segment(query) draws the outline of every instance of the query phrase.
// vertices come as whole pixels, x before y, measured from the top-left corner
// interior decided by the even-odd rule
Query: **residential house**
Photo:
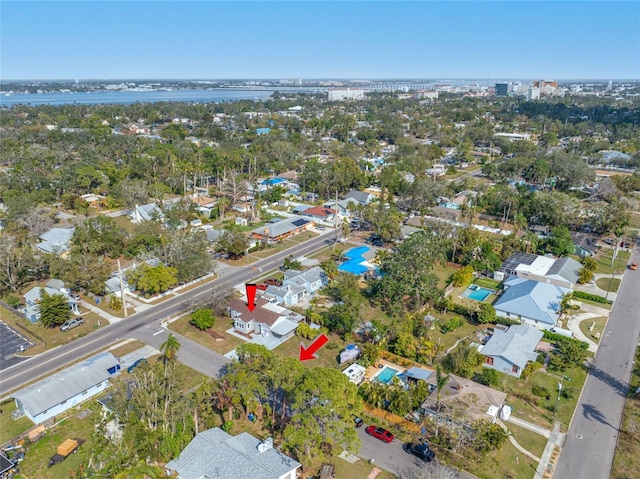
[[[303,286],[292,284],[284,284],[280,286],[269,285],[266,290],[266,294],[271,296],[275,299],[277,303],[286,306],[292,306],[302,301],[305,295],[305,287]]]
[[[246,299],[231,298],[227,308],[234,323],[234,329],[238,332],[245,335],[258,334],[265,336],[272,335],[281,339],[287,339],[293,335],[299,322],[303,320],[304,316],[270,302],[262,298],[256,299],[253,311],[248,310]]]
[[[436,421],[455,427],[461,428],[468,433],[473,433],[473,424],[478,420],[493,421],[497,416],[506,399],[507,394],[475,382],[449,373],[447,382],[440,392],[440,401],[438,401],[438,392],[436,387],[430,395],[422,404],[419,411],[425,415],[433,417]]]
[[[42,380],[28,386],[13,394],[18,410],[36,424],[49,420],[59,415],[94,396],[105,389],[108,385],[110,378],[120,370],[120,364],[117,358],[110,352],[102,352],[70,367],[62,370]]]
[[[350,217],[355,205],[361,204],[356,200],[352,198],[347,198],[337,201],[334,200],[326,202],[323,205],[324,208],[329,208],[335,210],[339,216]]]
[[[536,349],[543,336],[542,331],[527,325],[512,325],[506,331],[498,328],[494,329],[494,333],[480,351],[486,358],[484,366],[519,378],[521,374],[528,362],[536,360],[537,356]]]
[[[520,320],[523,324],[527,324],[540,329],[549,329],[555,326],[560,314],[560,306],[564,295],[572,290],[557,285],[518,277],[510,277],[502,283],[505,291],[493,305],[498,316],[514,320]]]
[[[159,206],[155,203],[151,203],[144,205],[136,205],[134,209],[128,215],[132,223],[139,224],[148,221],[153,221],[160,220],[160,221],[164,219],[164,215],[162,211]]]
[[[301,214],[302,216],[312,218],[311,219],[330,223],[334,221],[336,217],[337,211],[329,208],[315,206],[310,208],[305,209]]]
[[[574,254],[575,254],[581,257],[588,256],[592,257],[596,254],[598,249],[597,244],[597,236],[591,234],[583,233],[578,233],[572,232],[571,237],[573,241],[574,249]]]
[[[354,363],[342,371],[349,379],[353,383],[357,386],[363,382],[365,378],[366,368],[358,364]]]
[[[179,479],[236,479],[240,478],[263,479],[296,479],[301,464],[274,448],[272,438],[261,441],[248,433],[244,432],[236,436],[231,435],[217,427],[198,433],[195,437],[176,458],[168,462],[165,466],[166,475]]]
[[[85,201],[91,208],[100,208],[106,205],[107,201],[106,197],[101,195],[93,194],[86,194],[81,196],[81,199]]]
[[[577,282],[580,270],[582,265],[574,259],[568,257],[554,258],[551,256],[542,256],[528,253],[516,252],[504,261],[498,271],[494,275],[494,279],[501,280],[508,276],[516,276],[521,278],[530,279],[567,288],[573,288]]]
[[[352,199],[358,202],[360,205],[365,206],[372,201],[375,197],[373,194],[361,191],[355,190],[351,190],[345,195],[344,199]]]
[[[24,311],[26,319],[33,324],[40,320],[40,310],[39,306],[41,298],[41,291],[43,288],[47,295],[62,295],[68,300],[69,307],[74,314],[79,315],[80,313],[79,309],[80,297],[73,295],[64,286],[64,282],[56,279],[50,279],[44,287],[34,287],[27,292],[24,296],[26,302]]]
[[[312,295],[320,289],[328,284],[328,276],[324,270],[318,266],[315,266],[305,271],[291,270],[285,271],[284,275],[283,284],[286,285],[290,284],[304,287],[305,295]]]
[[[299,216],[293,216],[273,223],[269,223],[252,231],[252,235],[255,239],[269,241],[279,241],[303,232],[305,231],[314,224],[310,219],[303,218]]]
[[[70,242],[75,232],[75,228],[52,228],[38,237],[42,241],[36,245],[38,249],[44,252],[53,254],[62,255],[68,251]]]
[[[215,208],[217,204],[217,200],[208,196],[201,195],[189,197],[189,201],[195,205],[198,212],[206,216],[207,218],[210,217],[212,212]]]

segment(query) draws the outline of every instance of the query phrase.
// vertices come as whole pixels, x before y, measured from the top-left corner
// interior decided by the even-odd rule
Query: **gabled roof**
[[[582,266],[579,262],[569,257],[563,257],[557,259],[546,274],[547,277],[557,279],[562,279],[574,284],[578,282],[579,272]]]
[[[70,297],[70,295],[66,292],[46,286],[42,288],[40,287],[33,287],[26,293],[24,295],[26,301],[32,303],[36,303],[40,301],[41,297],[41,289],[44,289],[46,293],[51,296],[56,295],[60,295],[64,296],[68,300],[72,302],[77,302],[77,300]]]
[[[75,228],[51,228],[51,229],[39,236],[39,238],[42,242],[37,245],[37,248],[48,253],[57,253],[66,251],[68,248],[68,244],[72,238],[75,230]]]
[[[505,331],[496,328],[493,335],[481,351],[483,355],[495,357],[503,357],[511,363],[517,365],[522,369],[525,367],[528,361],[534,361],[537,356],[535,350],[543,335],[542,331],[530,326],[524,325],[512,325]]]
[[[335,215],[337,213],[335,210],[325,207],[316,206],[305,209],[302,214],[309,216],[313,216],[325,218],[329,216]]]
[[[559,314],[560,304],[564,295],[571,290],[551,284],[549,284],[517,277],[512,277],[505,281],[504,285],[507,289],[494,304],[494,308],[499,311],[536,320],[549,325],[555,325]]]
[[[295,282],[296,279],[299,279],[307,283],[313,283],[317,281],[325,281],[327,277],[326,273],[320,266],[315,266],[305,271],[291,270],[287,270],[284,275],[284,279],[285,283],[290,282]]]
[[[582,248],[593,253],[597,252],[597,237],[586,233],[581,233],[571,232],[570,234],[574,245]]]
[[[257,479],[277,479],[302,465],[274,448],[269,448],[261,452],[258,447],[263,442],[247,433],[242,433],[234,437],[216,427],[199,433],[176,458],[166,464],[165,468],[177,472],[180,479],[235,479],[242,477]]]
[[[362,204],[366,204],[371,198],[373,196],[369,193],[364,192],[356,190],[351,190],[345,195],[345,199],[351,198],[356,200],[357,201]]]
[[[236,312],[238,316],[244,323],[249,323],[252,319],[272,327],[281,316],[279,313],[263,308],[268,302],[260,297],[255,301],[256,307],[250,312],[245,301],[237,298],[231,298],[228,305],[231,310]]]
[[[288,284],[278,287],[279,286],[270,285],[267,287],[266,292],[280,298],[295,296],[306,290],[305,285]]]
[[[110,378],[112,374],[108,370],[120,364],[111,352],[102,352],[70,367],[56,373],[13,394],[14,398],[20,400],[26,410],[33,416],[37,415],[57,405]]]
[[[291,232],[297,229],[305,226],[311,224],[310,220],[297,216],[293,216],[274,223],[273,222],[252,231],[252,233],[266,237],[275,238]]]
[[[144,205],[136,205],[136,206],[130,216],[132,216],[136,214],[140,217],[142,221],[148,221],[156,219],[162,219],[164,215],[161,210],[156,203],[152,203]]]

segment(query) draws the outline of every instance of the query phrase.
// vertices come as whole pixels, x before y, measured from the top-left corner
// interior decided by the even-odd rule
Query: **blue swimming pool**
[[[393,377],[397,375],[399,371],[395,369],[388,366],[386,366],[377,376],[375,376],[376,380],[384,384],[386,384],[390,383]]]
[[[492,294],[496,291],[490,289],[481,287],[476,284],[471,285],[462,293],[462,297],[466,297],[480,302],[484,301]]]
[[[366,267],[361,264],[366,261],[362,255],[368,251],[369,251],[369,247],[365,246],[361,246],[359,247],[355,247],[345,252],[344,256],[349,259],[337,267],[339,271],[348,272],[357,275],[361,275],[368,271]]]

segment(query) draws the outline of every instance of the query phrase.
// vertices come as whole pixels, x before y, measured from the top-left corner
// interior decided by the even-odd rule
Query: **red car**
[[[267,285],[271,285],[279,287],[282,286],[283,282],[280,280],[274,278],[271,278],[267,279],[263,282]]]
[[[260,284],[256,284],[256,288],[263,291],[267,289],[267,284],[261,283]]]
[[[392,442],[395,436],[390,432],[383,428],[374,426],[368,426],[364,431],[369,435],[381,440],[382,441],[388,443]]]

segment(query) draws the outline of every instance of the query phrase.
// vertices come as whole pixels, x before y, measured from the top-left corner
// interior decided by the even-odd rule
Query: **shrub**
[[[473,278],[473,268],[469,265],[468,265],[461,268],[455,272],[452,276],[452,284],[456,287],[460,287],[469,284]]]
[[[12,294],[8,294],[4,299],[7,304],[11,307],[13,308],[17,308],[20,306],[21,302],[20,298],[17,296]]]
[[[538,370],[542,367],[542,362],[538,362],[537,360],[533,362],[530,362],[526,365],[521,374],[521,378],[525,380],[534,372]]]
[[[309,340],[314,338],[321,334],[327,333],[327,328],[323,327],[316,329],[313,328],[309,325],[305,323],[300,322],[296,329],[295,334],[301,338]]]
[[[202,308],[195,311],[191,316],[190,323],[199,329],[204,331],[212,327],[215,323],[215,317],[211,309],[206,308]]]
[[[464,318],[460,317],[451,317],[447,322],[443,323],[440,327],[440,331],[444,334],[455,330],[463,326],[465,322]]]
[[[222,424],[221,429],[224,431],[228,433],[231,431],[234,425],[234,422],[232,421],[226,421]]]
[[[550,399],[550,395],[549,391],[545,388],[541,386],[535,384],[532,388],[532,394],[539,397],[544,398],[548,400]]]
[[[500,380],[500,374],[495,369],[483,368],[482,373],[477,375],[474,380],[479,383],[488,386],[494,386],[498,384]]]
[[[580,299],[584,299],[602,304],[611,304],[614,302],[611,300],[609,300],[599,295],[594,294],[581,291],[574,291],[573,294],[574,297]]]

